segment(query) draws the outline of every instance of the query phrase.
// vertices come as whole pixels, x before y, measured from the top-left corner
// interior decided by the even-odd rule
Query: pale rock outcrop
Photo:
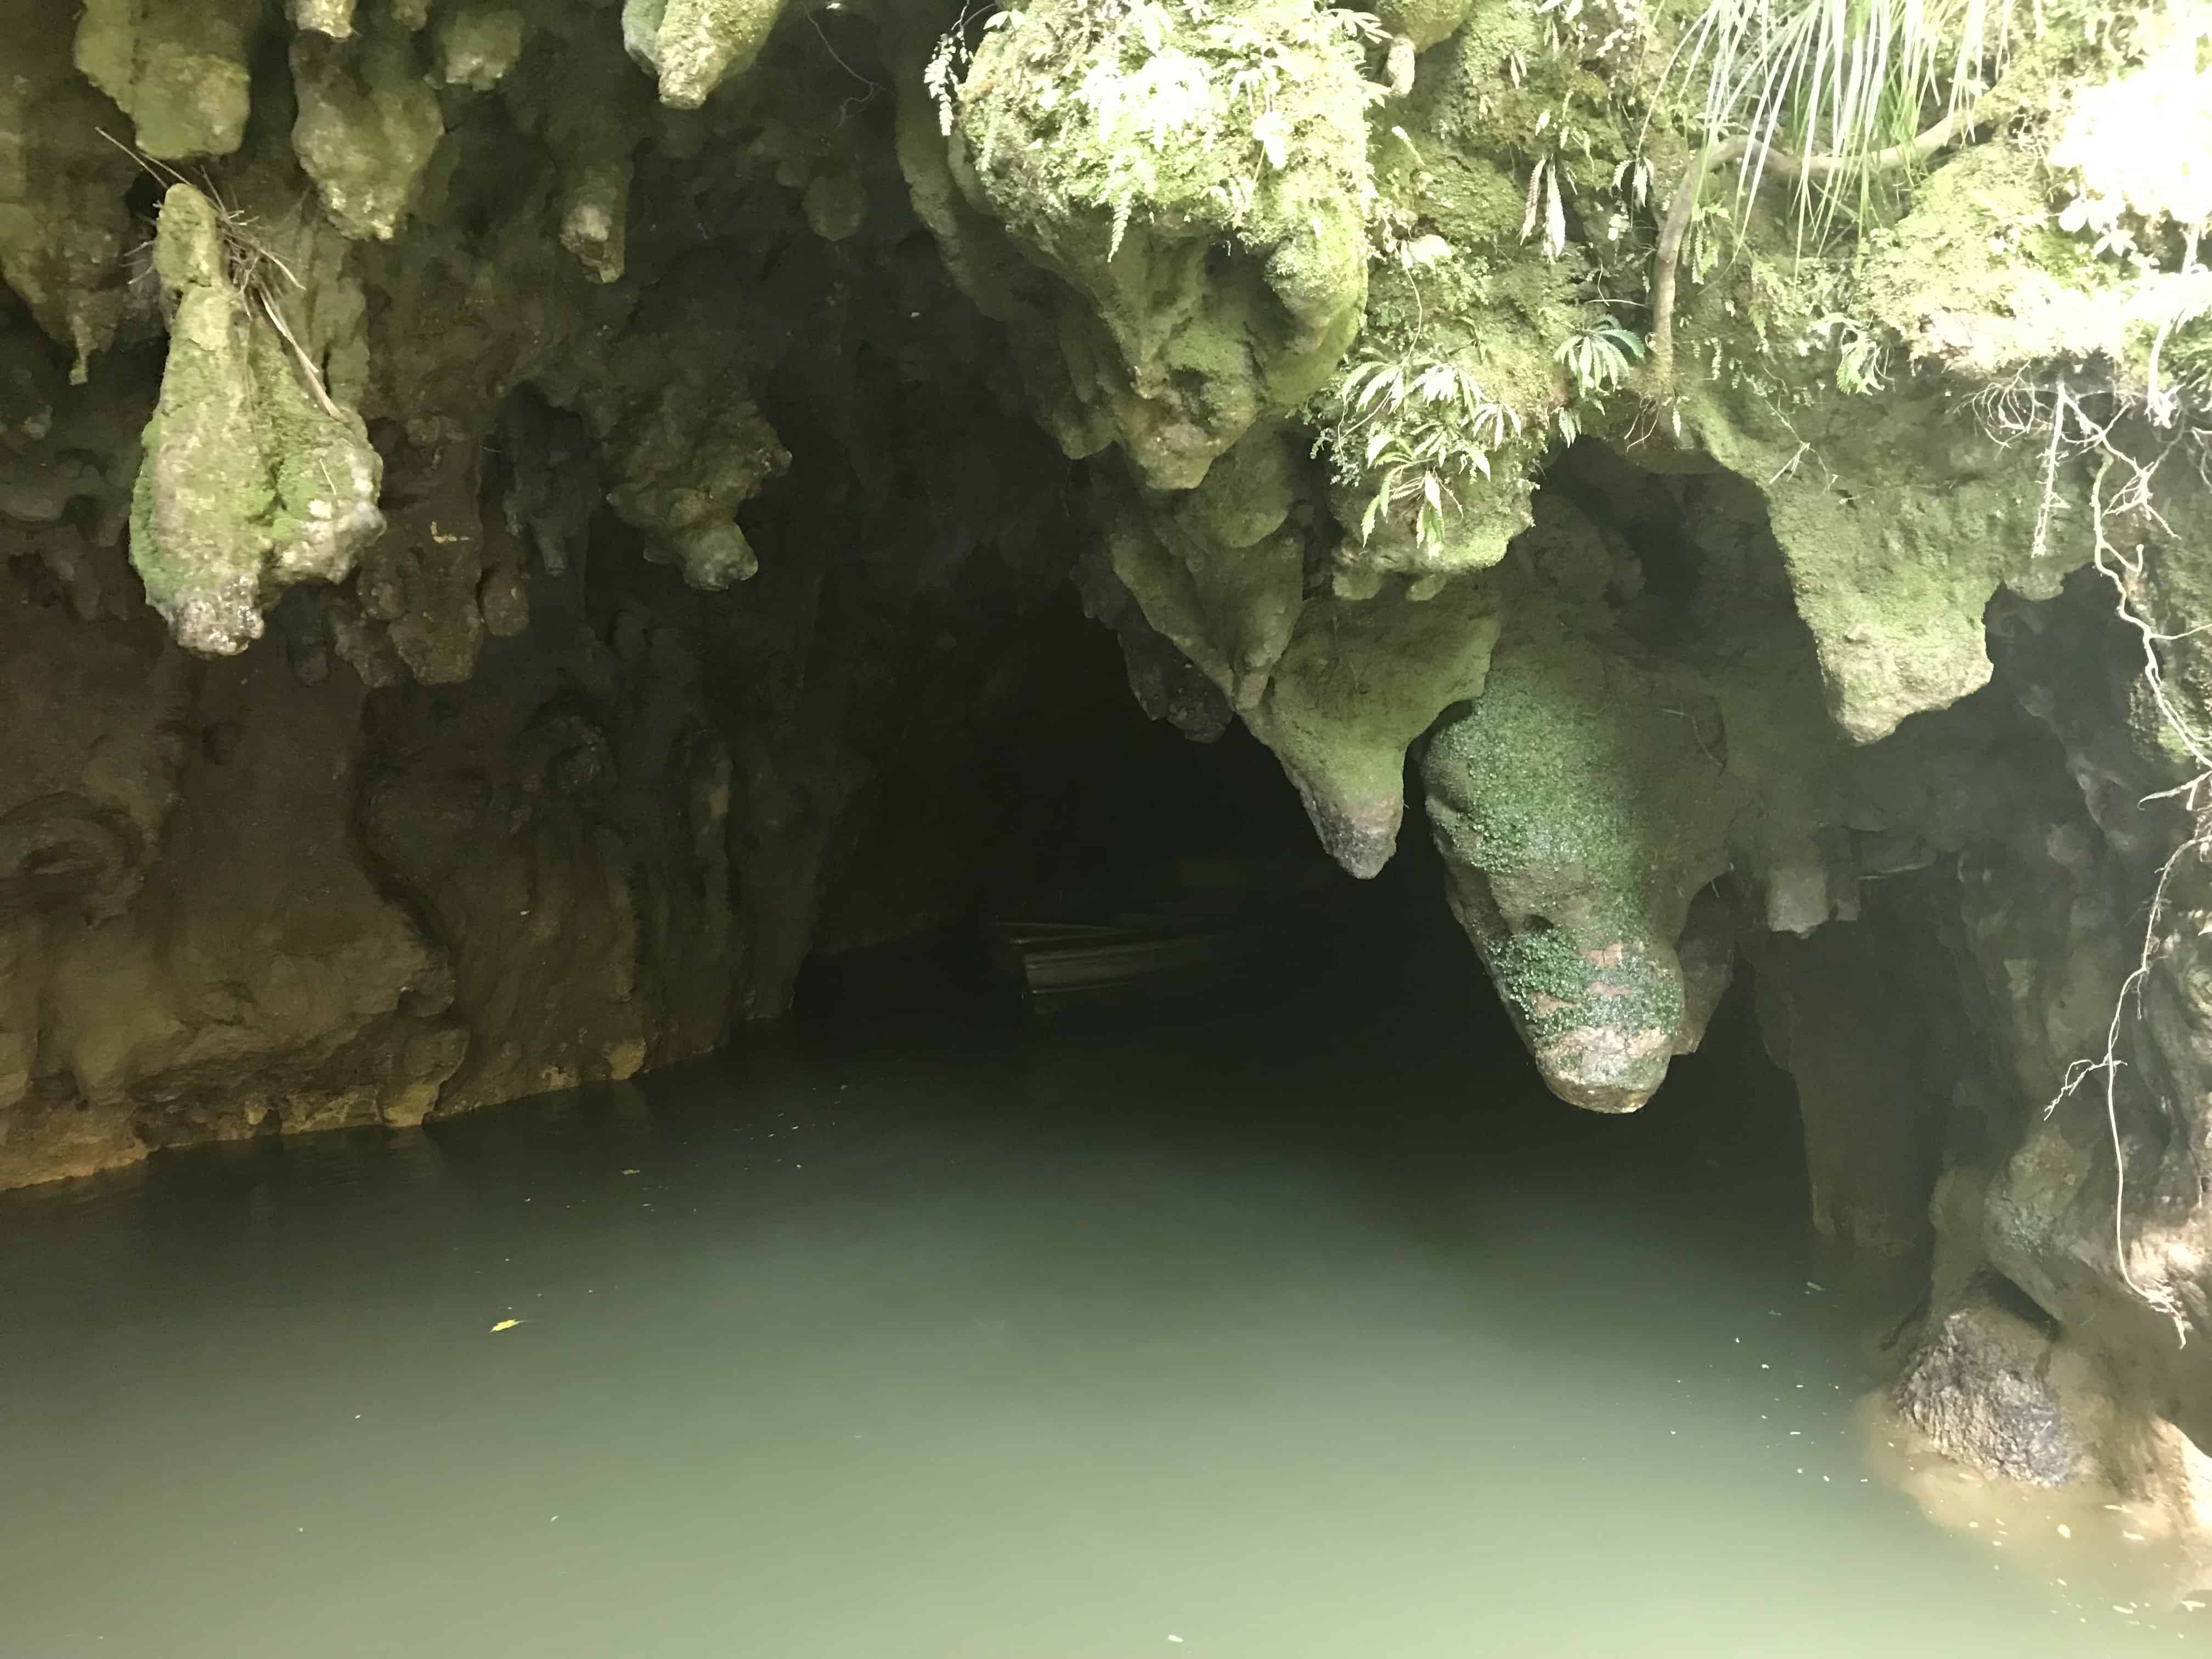
[[[151,602],[190,649],[233,655],[262,634],[261,608],[283,586],[302,580],[341,581],[384,526],[377,501],[382,467],[360,420],[332,400],[319,365],[287,317],[283,272],[265,270],[238,286],[240,264],[266,256],[240,243],[249,233],[227,224],[224,210],[189,185],[177,184],[164,197],[155,264],[176,309],[161,399],[148,426],[132,515],[134,557]]]

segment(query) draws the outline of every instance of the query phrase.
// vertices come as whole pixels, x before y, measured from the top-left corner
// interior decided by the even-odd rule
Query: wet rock
[[[290,302],[260,278],[243,290],[234,278],[239,265],[221,208],[188,185],[178,184],[165,196],[155,260],[176,309],[160,398],[148,428],[132,511],[132,555],[149,599],[188,648],[212,655],[234,655],[262,634],[261,611],[283,586],[302,580],[340,581],[384,524],[376,503],[383,469],[358,417],[336,404],[282,309]]]
[[[662,101],[675,108],[696,108],[726,80],[745,70],[760,52],[781,10],[781,0],[625,0],[622,24],[624,41],[633,57],[657,74]]]
[[[250,110],[249,62],[262,11],[258,0],[213,0],[188,7],[159,3],[159,0],[88,0],[78,21],[74,55],[80,70],[131,118],[138,147],[160,161],[225,155],[240,147]]]
[[[1900,1409],[1946,1455],[1991,1475],[2045,1486],[2062,1486],[2076,1474],[2084,1455],[2069,1426],[2060,1395],[2049,1379],[2055,1338],[2048,1323],[1983,1299],[1945,1315],[1923,1340],[1894,1389]]]
[[[292,143],[331,219],[350,237],[388,240],[398,232],[445,131],[441,110],[418,60],[412,35],[396,23],[379,23],[356,46],[337,46],[313,33],[297,36],[293,49],[293,73],[300,103]]]

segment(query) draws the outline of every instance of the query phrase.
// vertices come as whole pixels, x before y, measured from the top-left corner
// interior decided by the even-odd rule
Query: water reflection
[[[1480,1013],[1350,1018],[1325,1000],[1221,1023],[1035,1039],[1013,1031],[787,1042],[720,1065],[387,1137],[330,1137],[181,1156],[100,1188],[0,1197],[0,1309],[5,1309],[0,1572],[9,1654],[197,1656],[906,1656],[1304,1655],[2126,1655],[2203,1638],[2190,1619],[2106,1593],[2097,1562],[2071,1577],[1929,1527],[1864,1463],[1852,1420],[1856,1328],[1802,1241],[1794,1133],[1779,1080],[1745,1058],[1710,1058],[1638,1120],[1583,1119],[1546,1100]]]

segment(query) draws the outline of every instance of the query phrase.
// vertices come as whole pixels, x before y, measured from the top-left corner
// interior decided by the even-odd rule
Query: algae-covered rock
[[[395,23],[370,28],[357,46],[338,46],[314,34],[301,34],[294,42],[291,64],[300,106],[292,143],[333,220],[351,237],[389,240],[398,229],[445,131],[438,98],[417,60],[413,35]]]
[[[1935,388],[1907,387],[1878,398],[1813,385],[1798,394],[1803,406],[1783,422],[1769,400],[1712,386],[1685,395],[1681,404],[1704,449],[1740,477],[1759,480],[1798,611],[1813,636],[1832,719],[1854,743],[1884,738],[1911,714],[1947,707],[1989,683],[1991,667],[1984,641],[1984,611],[2001,588],[2048,598],[2087,553],[2076,538],[2039,536],[2045,482],[2039,472]],[[2081,509],[2081,477],[2070,472],[2056,481],[2054,518],[2070,522]]]
[[[1480,693],[1501,624],[1499,599],[1482,582],[1462,580],[1423,599],[1400,584],[1361,602],[1322,596],[1307,603],[1259,706],[1246,715],[1247,723],[1282,763],[1327,852],[1350,872],[1363,878],[1377,874],[1394,852],[1404,811],[1406,751],[1447,709]]]
[[[1695,1042],[1677,949],[1697,890],[1726,870],[1734,793],[1713,744],[1721,729],[1717,708],[1697,677],[1678,667],[1632,662],[1568,629],[1538,601],[1515,610],[1480,697],[1435,733],[1424,767],[1431,823],[1449,872],[1451,907],[1479,950],[1553,1091],[1574,1103],[1598,1111],[1636,1110],[1658,1086],[1674,1054]]]
[[[1004,227],[1017,248],[1061,283],[1058,317],[1075,401],[1103,416],[1150,486],[1188,489],[1254,423],[1294,409],[1322,386],[1358,327],[1367,292],[1367,215],[1375,202],[1364,113],[1370,91],[1353,15],[1316,9],[1306,0],[1242,0],[1214,9],[1151,5],[1098,17],[1085,0],[1045,0],[988,31],[957,93],[955,172],[973,202]]]
[[[661,100],[675,108],[697,108],[725,80],[748,69],[765,43],[781,10],[782,0],[625,0],[622,21],[623,39],[632,56],[657,74]]]
[[[647,534],[649,556],[677,565],[692,586],[714,591],[745,580],[757,569],[757,559],[735,519],[736,509],[788,465],[791,458],[752,403],[712,387],[679,382],[664,388],[625,417],[606,440],[609,502],[623,519]]]
[[[217,205],[190,185],[178,184],[164,197],[155,263],[175,308],[160,399],[144,436],[145,458],[131,513],[131,555],[150,600],[190,649],[231,655],[262,634],[261,610],[282,587],[300,580],[341,581],[384,523],[376,505],[382,467],[359,419],[332,402],[316,365],[279,325],[284,299],[264,271],[243,292],[234,278],[234,237]]]
[[[250,61],[263,10],[260,0],[201,0],[191,5],[168,4],[167,0],[88,0],[78,23],[75,51],[78,69],[131,118],[138,146],[148,155],[163,161],[230,154],[241,143],[250,108]]]

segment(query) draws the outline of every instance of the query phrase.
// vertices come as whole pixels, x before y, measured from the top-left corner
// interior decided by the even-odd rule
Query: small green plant
[[[1547,260],[1557,260],[1564,252],[1566,245],[1566,224],[1559,182],[1559,169],[1555,157],[1548,155],[1535,162],[1527,186],[1524,218],[1521,230],[1521,240],[1525,242],[1536,232],[1540,214],[1543,234],[1541,245]]]
[[[1888,349],[1867,325],[1846,316],[1836,315],[1820,319],[1815,328],[1832,330],[1838,355],[1834,380],[1838,390],[1848,395],[1873,394],[1883,389],[1888,379]]]
[[[1407,350],[1393,355],[1370,355],[1353,364],[1334,397],[1335,419],[1322,434],[1340,482],[1363,489],[1368,496],[1360,526],[1361,540],[1366,542],[1384,517],[1411,514],[1416,541],[1425,552],[1443,544],[1450,514],[1462,508],[1461,490],[1491,476],[1491,453],[1522,432],[1519,413],[1489,396],[1477,380],[1458,363]]]
[[[1704,82],[1692,124],[1702,131],[1702,145],[1672,193],[1653,252],[1650,336],[1653,381],[1662,392],[1672,383],[1677,266],[1712,167],[1741,163],[1735,213],[1741,221],[1768,172],[1794,181],[1800,236],[1825,237],[1841,204],[1852,197],[1863,215],[1881,179],[1919,167],[1972,128],[1983,97],[2009,58],[2017,0],[1709,0],[1670,59],[1662,81]]]
[[[1567,368],[1580,398],[1599,400],[1626,382],[1632,363],[1643,356],[1644,347],[1641,338],[1616,322],[1606,321],[1570,336],[1555,351],[1555,359]]]
[[[939,38],[922,74],[923,84],[938,109],[941,134],[950,137],[957,117],[959,87],[973,61],[977,41],[969,33],[975,17],[973,6],[964,9],[957,22]],[[1018,26],[1024,17],[1018,10],[993,11],[982,22],[981,33]]]

